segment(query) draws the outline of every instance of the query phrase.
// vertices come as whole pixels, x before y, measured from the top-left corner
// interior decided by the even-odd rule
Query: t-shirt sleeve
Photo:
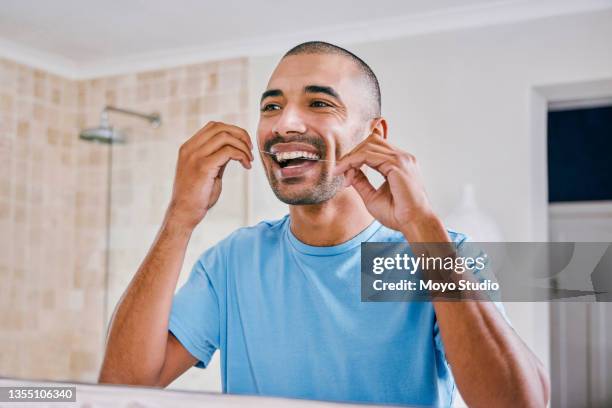
[[[200,258],[194,265],[187,281],[174,296],[169,322],[169,330],[192,355],[199,360],[195,367],[206,368],[214,352],[219,346],[219,333],[220,329],[219,310],[219,299],[209,276]]]

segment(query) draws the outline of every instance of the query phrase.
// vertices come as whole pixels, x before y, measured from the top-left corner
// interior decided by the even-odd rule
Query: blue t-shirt
[[[360,279],[360,243],[365,242],[406,242],[402,233],[386,228],[376,221],[352,239],[337,246],[317,247],[301,243],[290,230],[290,217],[286,216],[280,220],[260,223],[253,227],[241,228],[205,252],[195,264],[188,280],[175,295],[168,328],[190,353],[199,360],[197,367],[206,367],[216,349],[220,349],[223,392],[238,394],[254,394],[326,400],[408,404],[431,406],[450,406],[455,385],[445,355],[433,307],[430,302],[361,302]],[[449,230],[450,238],[457,243],[466,239],[464,235]]]

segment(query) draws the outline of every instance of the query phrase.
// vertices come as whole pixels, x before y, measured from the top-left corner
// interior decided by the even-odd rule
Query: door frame
[[[531,153],[530,162],[532,178],[531,189],[531,236],[537,241],[549,241],[549,216],[548,187],[547,138],[547,117],[548,111],[584,107],[592,107],[608,105],[612,102],[612,77],[596,80],[551,84],[532,87],[530,94],[530,133]],[[587,305],[579,310],[573,310],[562,303],[548,304],[548,315],[545,320],[549,325],[549,346],[548,361],[543,363],[551,369],[553,388],[562,391],[557,395],[552,395],[551,405],[566,407],[570,398],[568,384],[571,378],[570,366],[575,365],[576,355],[573,359],[568,353],[568,343],[571,339],[563,334],[573,332],[587,332],[589,337],[601,338],[602,333],[590,323],[592,319],[601,320],[603,315],[598,305]],[[602,359],[601,350],[592,355],[586,351],[578,357],[583,358],[586,366],[583,380],[588,383],[583,384],[586,401],[601,401],[606,391],[601,378],[595,379],[601,368],[601,364],[593,364],[594,360]],[[582,314],[583,319],[577,319],[572,314]]]

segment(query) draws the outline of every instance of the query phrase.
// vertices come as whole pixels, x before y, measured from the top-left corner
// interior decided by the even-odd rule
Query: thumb
[[[229,162],[221,166],[218,173],[217,178],[222,179],[224,172]]]
[[[374,187],[367,178],[361,169],[354,169],[352,180],[352,185],[361,197],[366,204],[371,200],[372,196],[376,193],[376,189]]]

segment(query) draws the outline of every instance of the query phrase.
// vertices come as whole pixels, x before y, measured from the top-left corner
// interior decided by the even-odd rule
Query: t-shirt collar
[[[332,246],[314,246],[303,243],[293,234],[290,227],[291,223],[291,219],[288,214],[285,223],[285,233],[289,241],[294,248],[300,252],[308,255],[325,256],[329,256],[339,254],[350,250],[369,240],[379,230],[382,225],[376,219],[367,227],[351,239],[340,244]]]

